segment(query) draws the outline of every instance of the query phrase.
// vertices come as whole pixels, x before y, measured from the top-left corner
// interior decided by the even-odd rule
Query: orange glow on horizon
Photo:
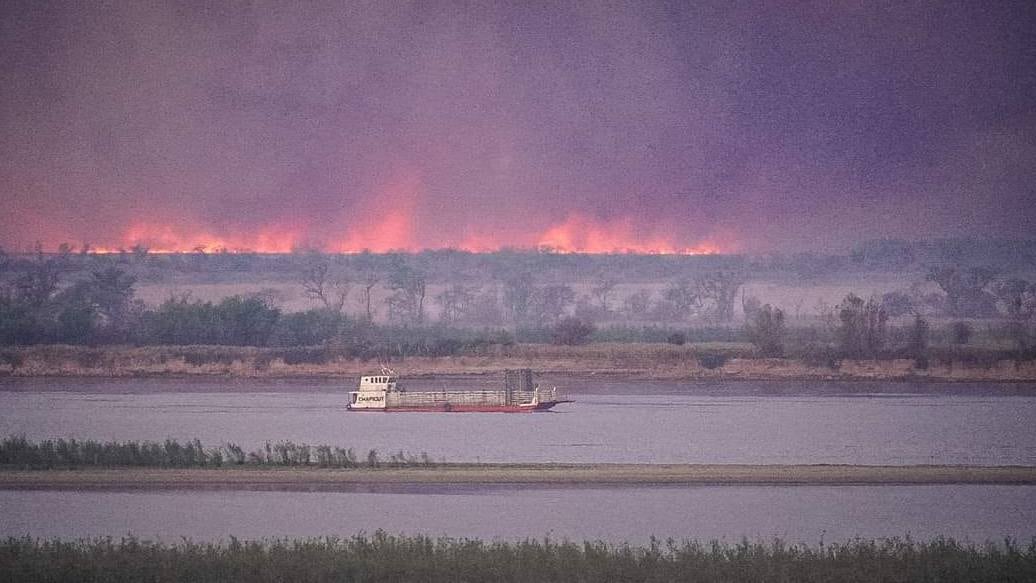
[[[720,253],[719,247],[710,243],[699,243],[690,246],[677,244],[667,237],[652,234],[646,237],[637,233],[632,221],[628,218],[605,222],[574,214],[548,229],[538,238],[537,247],[562,253],[581,253],[596,254],[619,253],[700,255]]]
[[[195,252],[213,253],[222,252],[289,253],[296,248],[298,240],[296,233],[290,230],[274,228],[264,228],[251,235],[218,235],[202,229],[176,227],[171,225],[143,222],[137,222],[130,226],[122,236],[120,244],[111,246],[91,246],[91,251],[102,254],[118,252],[140,246],[153,253],[172,253]]]
[[[540,232],[517,237],[496,235],[483,229],[478,231],[441,232],[434,243],[420,242],[416,232],[419,189],[416,183],[404,181],[389,187],[377,201],[359,213],[343,239],[336,243],[312,246],[331,253],[386,252],[418,252],[423,250],[450,249],[475,253],[495,252],[506,248],[555,253],[613,254],[618,253],[644,254],[703,255],[731,252],[728,247],[708,240],[684,245],[676,236],[638,228],[629,217],[607,221],[574,214]],[[276,227],[261,227],[250,235],[220,234],[207,229],[176,226],[154,222],[136,222],[129,227],[116,244],[90,246],[90,251],[101,254],[128,251],[139,245],[152,253],[246,253],[277,254],[290,253],[300,248],[307,239],[299,230]]]
[[[404,251],[415,250],[420,247],[414,242],[415,217],[417,204],[421,193],[419,181],[412,177],[398,180],[388,185],[378,196],[374,197],[349,220],[350,226],[344,239],[330,246],[333,252],[354,253],[366,250],[374,252]]]

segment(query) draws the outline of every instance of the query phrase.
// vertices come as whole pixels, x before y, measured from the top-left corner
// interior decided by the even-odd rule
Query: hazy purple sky
[[[1033,236],[1036,202],[1036,3],[676,2],[439,3],[355,2],[59,2],[4,0],[0,7],[0,243],[10,249],[41,239],[119,245],[136,236],[199,237],[203,233],[255,245],[261,235],[298,243],[446,246],[472,241],[529,246],[562,221],[645,240],[654,238],[752,251],[834,248],[877,237]]]

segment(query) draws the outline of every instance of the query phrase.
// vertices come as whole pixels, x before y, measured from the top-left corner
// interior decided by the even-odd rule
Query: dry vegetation
[[[579,375],[602,374],[648,379],[857,379],[995,381],[1036,381],[1036,361],[998,358],[997,354],[953,353],[931,359],[926,369],[919,368],[914,359],[868,360],[839,360],[833,363],[812,363],[797,359],[755,358],[750,345],[735,343],[712,343],[676,345],[649,343],[602,343],[578,346],[561,346],[541,344],[492,345],[478,353],[457,356],[396,358],[389,364],[404,376],[495,373],[506,368],[531,367],[542,373]],[[0,375],[24,377],[61,376],[117,377],[186,375],[253,377],[296,377],[303,376],[352,377],[377,369],[377,361],[335,356],[323,348],[288,349],[220,346],[96,347],[49,345],[0,349]]]
[[[612,545],[601,542],[558,542],[547,539],[512,542],[441,538],[394,536],[379,531],[368,537],[334,538],[242,542],[234,538],[227,542],[166,544],[134,539],[111,540],[49,541],[13,538],[0,543],[0,578],[30,581],[428,581],[491,581],[495,582],[570,581],[629,582],[646,581],[1032,581],[1036,576],[1036,541],[1025,547],[1013,541],[977,546],[944,538],[922,543],[908,539],[856,540],[813,547],[775,540],[767,542],[712,543],[653,539],[648,546]]]

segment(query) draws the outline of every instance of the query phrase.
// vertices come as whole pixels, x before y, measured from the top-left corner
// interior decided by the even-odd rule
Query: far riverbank
[[[814,363],[793,359],[754,358],[738,345],[683,345],[630,343],[605,343],[580,346],[525,344],[502,347],[478,355],[439,357],[408,357],[387,363],[404,377],[495,374],[506,368],[531,368],[542,374],[587,376],[605,375],[648,380],[866,380],[960,382],[1036,382],[1036,362],[974,357],[930,361],[921,366],[913,359],[875,360],[842,360]],[[125,377],[214,376],[250,378],[353,377],[379,369],[376,361],[327,356],[316,348],[314,353],[263,348],[214,346],[98,347],[48,345],[4,349],[0,363],[0,376],[29,377]]]

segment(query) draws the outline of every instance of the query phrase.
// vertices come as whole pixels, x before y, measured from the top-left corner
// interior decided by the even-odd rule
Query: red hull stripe
[[[534,407],[525,407],[514,405],[480,406],[481,405],[457,405],[426,407],[397,407],[381,409],[369,409],[363,408],[349,409],[350,411],[375,412],[491,412],[514,413],[525,413],[548,410],[558,403],[556,402],[550,402],[546,403],[541,403]]]

